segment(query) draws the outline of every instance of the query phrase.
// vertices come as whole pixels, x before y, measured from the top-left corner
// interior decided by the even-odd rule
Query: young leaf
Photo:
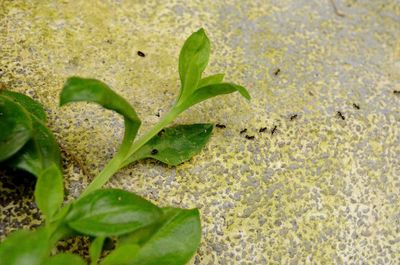
[[[40,103],[23,94],[6,90],[0,90],[0,96],[5,96],[11,99],[25,108],[29,114],[33,115],[38,119],[44,122],[46,122],[47,119],[45,111]]]
[[[60,207],[63,201],[64,194],[63,179],[62,173],[58,167],[54,164],[53,164],[42,172],[37,181],[34,194],[36,202],[39,208],[45,216],[47,221],[51,221],[54,214]]]
[[[135,111],[127,101],[112,90],[104,83],[95,79],[88,79],[77,77],[70,77],[65,84],[60,95],[60,106],[73,102],[84,101],[97,103],[105,108],[115,111],[123,116],[125,121],[125,134],[123,144],[120,146],[123,148],[131,142],[135,137],[140,126],[141,122]]]
[[[185,100],[197,87],[199,81],[204,70],[208,63],[210,52],[210,43],[208,38],[205,33],[204,29],[200,29],[192,34],[185,42],[181,50],[179,58],[179,71],[181,82],[181,90],[180,94],[179,99]]]
[[[217,74],[206,77],[201,79],[198,84],[198,88],[200,88],[208,85],[221,83],[223,81],[224,75],[224,74],[220,73],[222,74]]]
[[[196,104],[208,99],[219,95],[232,93],[237,91],[244,97],[250,101],[250,96],[248,92],[244,87],[237,85],[229,83],[220,83],[218,84],[213,84],[207,85],[198,89],[186,100],[180,104],[176,107],[182,111],[187,109]]]
[[[107,189],[103,190],[97,190],[85,196],[73,204],[72,208],[66,218],[68,226],[81,233],[92,236],[110,236],[119,235],[134,231],[157,221],[161,214],[161,210],[156,206],[150,202],[132,193],[123,190],[115,189]]]
[[[92,242],[89,249],[89,252],[91,263],[89,264],[96,265],[101,255],[102,250],[105,239],[105,237],[96,237]]]
[[[2,265],[41,265],[49,253],[50,251],[50,247],[48,243],[47,232],[45,229],[41,229],[34,231],[30,231],[22,230],[15,232],[8,237],[5,241],[0,244],[0,261]]]
[[[126,165],[134,161],[146,158],[152,158],[160,161],[166,164],[174,166],[188,160],[201,151],[201,150],[207,142],[211,135],[213,128],[213,124],[192,124],[190,125],[179,125],[167,128],[162,131],[151,139],[129,158],[125,164]]]
[[[167,265],[183,265],[187,263],[196,251],[200,243],[201,235],[201,227],[199,213],[197,209],[188,210],[171,208],[164,209],[166,218],[160,227],[140,248],[138,252],[128,264],[137,264],[156,265],[160,264]]]
[[[0,97],[0,161],[7,159],[13,155],[21,149],[26,143],[30,138],[32,134],[32,121],[29,114],[20,105],[9,98],[4,96],[1,92]]]
[[[33,125],[34,131],[31,139],[27,143],[15,156],[10,159],[9,164],[11,166],[28,171],[37,177],[39,177],[42,173],[45,170],[53,165],[57,166],[61,173],[61,157],[59,148],[57,143],[52,133],[43,123],[33,116],[31,116],[33,120]]]
[[[122,245],[118,247],[107,256],[105,258],[100,264],[103,265],[126,265],[135,264],[133,263],[132,262],[133,258],[139,250],[139,246],[136,244],[125,244],[127,245]],[[162,264],[164,263],[159,263]]]
[[[62,253],[55,256],[53,256],[47,259],[43,264],[44,265],[84,265],[86,264],[81,257],[78,256],[70,253]]]

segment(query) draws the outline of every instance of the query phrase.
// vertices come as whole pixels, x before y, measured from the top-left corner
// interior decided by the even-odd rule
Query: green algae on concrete
[[[179,90],[178,53],[185,38],[199,27],[205,27],[213,44],[209,72],[227,72],[227,79],[246,85],[253,98],[250,104],[241,100],[239,95],[218,98],[195,107],[178,119],[176,123],[212,122],[225,124],[227,129],[216,129],[207,147],[190,161],[176,167],[166,167],[150,160],[135,164],[117,174],[108,185],[114,187],[123,187],[142,195],[158,204],[200,208],[203,222],[203,241],[193,264],[396,264],[400,261],[400,166],[398,160],[400,153],[400,97],[392,92],[400,89],[400,30],[399,26],[400,6],[396,1],[334,1],[344,17],[336,15],[329,1],[205,1],[199,2],[177,1],[14,1],[5,0],[0,3],[0,86],[31,95],[46,106],[51,126],[63,150],[67,187],[71,197],[76,196],[114,153],[123,133],[123,121],[116,115],[92,105],[82,104],[63,109],[58,108],[58,95],[67,76],[77,75],[101,79],[126,98],[134,105],[146,128],[158,120],[157,113],[164,114],[172,104]],[[3,237],[15,228],[35,226],[41,221],[28,192],[19,185],[16,192],[9,178],[2,177],[0,184],[2,205],[0,231]],[[145,53],[146,57],[137,56],[138,49]],[[337,115],[338,110],[344,115],[345,121]],[[261,127],[267,127],[266,131],[259,133]],[[256,139],[245,139],[246,134]],[[238,133],[246,127],[247,133]]]

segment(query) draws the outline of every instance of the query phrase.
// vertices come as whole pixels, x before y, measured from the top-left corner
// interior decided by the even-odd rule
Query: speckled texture
[[[57,107],[58,94],[67,76],[78,75],[102,79],[131,102],[144,122],[143,129],[158,121],[157,112],[164,113],[172,104],[179,90],[177,62],[180,47],[187,36],[201,26],[206,29],[212,42],[212,55],[207,73],[226,72],[226,79],[245,85],[254,99],[249,104],[238,95],[219,97],[195,107],[176,120],[180,123],[211,122],[226,124],[226,129],[216,129],[210,142],[203,152],[190,161],[175,168],[148,161],[133,165],[117,174],[107,186],[123,187],[144,196],[158,204],[200,208],[203,222],[203,240],[193,264],[400,264],[400,95],[392,92],[400,89],[400,4],[398,0],[376,1],[338,0],[331,1],[287,0],[214,2],[210,1],[71,1],[17,1],[3,0],[0,4],[0,85],[29,95],[46,105],[51,125],[62,148],[69,196],[75,197],[116,150],[123,128],[122,119],[116,115],[92,105],[78,104],[61,109]],[[0,231],[3,236],[15,228],[36,226],[39,222],[37,210],[31,202],[32,193],[22,197],[11,188],[9,178],[2,177]],[[137,50],[145,53],[145,57],[138,57]],[[341,14],[334,13],[333,2]],[[245,135],[256,136],[253,140],[246,139]],[[268,127],[263,133],[258,132],[261,127]],[[247,133],[238,132],[247,127]]]

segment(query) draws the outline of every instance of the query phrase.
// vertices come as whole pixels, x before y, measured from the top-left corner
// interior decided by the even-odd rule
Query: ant
[[[339,117],[343,120],[345,120],[345,118],[343,114],[339,111],[337,113]]]
[[[166,129],[162,129],[157,135],[160,137],[164,134],[165,130]]]
[[[275,131],[276,133],[277,127],[278,126],[274,126],[274,127],[271,131],[271,135],[274,135]]]

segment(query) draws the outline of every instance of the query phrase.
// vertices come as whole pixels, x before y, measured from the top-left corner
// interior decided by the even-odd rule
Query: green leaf
[[[200,88],[195,91],[188,99],[177,106],[177,107],[181,112],[187,109],[196,104],[208,99],[219,95],[232,93],[237,91],[244,97],[250,101],[250,96],[248,92],[244,87],[237,85],[229,83],[220,83],[218,84],[211,84]]]
[[[25,108],[29,114],[33,115],[38,119],[44,122],[46,122],[47,119],[45,111],[40,103],[23,94],[6,90],[0,90],[0,96],[5,96],[11,99]]]
[[[15,232],[3,241],[0,246],[0,260],[2,265],[41,265],[46,258],[50,251],[50,247],[48,243],[47,231],[43,229],[33,231],[29,231],[23,230]]]
[[[92,242],[89,249],[89,253],[91,262],[92,265],[96,265],[101,255],[102,250],[105,239],[105,237],[96,237]]]
[[[86,264],[83,259],[79,256],[69,253],[62,253],[55,256],[53,256],[47,259],[43,264],[44,265],[84,265]]]
[[[142,245],[157,231],[164,221],[165,215],[163,215],[157,222],[153,224],[140,229],[131,233],[129,233],[122,235],[118,237],[118,244],[124,245],[125,244],[133,244]]]
[[[152,158],[160,161],[166,164],[174,166],[188,160],[201,151],[207,142],[211,135],[213,128],[213,124],[193,124],[189,125],[179,125],[167,128],[163,130],[151,139],[129,158],[126,164],[128,164],[134,161],[146,158]]]
[[[0,161],[7,159],[19,151],[26,143],[30,138],[32,134],[32,121],[29,114],[27,113],[25,109],[11,99],[5,96],[1,92],[0,97]]]
[[[127,101],[112,90],[104,83],[98,80],[94,79],[87,79],[79,77],[69,77],[62,90],[60,97],[60,107],[68,103],[81,101],[92,102],[96,103],[108,109],[113,110],[132,121],[140,123],[140,121],[135,111]]]
[[[118,247],[107,256],[105,258],[100,264],[103,265],[126,265],[133,264],[132,261],[133,257],[135,256],[139,249],[139,246],[136,244],[125,244],[127,245],[122,245]],[[164,263],[159,263],[162,264]]]
[[[31,116],[33,119],[33,125],[34,131],[31,139],[27,143],[14,157],[10,159],[9,164],[11,166],[28,171],[37,177],[41,175],[43,171],[52,166],[56,165],[59,169],[61,173],[61,157],[59,148],[57,143],[53,135],[49,129],[39,120],[33,116]]]
[[[223,81],[224,75],[224,74],[220,73],[222,74],[217,74],[206,77],[201,79],[198,84],[198,88],[200,88],[208,85],[221,83]]]
[[[45,216],[47,221],[51,221],[53,216],[59,209],[63,202],[64,192],[62,171],[61,173],[60,169],[54,164],[53,164],[42,172],[37,181],[34,193],[36,202],[39,208]]]
[[[137,264],[156,265],[160,264],[167,265],[184,265],[189,261],[196,251],[200,243],[201,235],[201,227],[199,213],[197,209],[188,210],[172,208],[164,208],[165,220],[159,228],[141,247],[139,251],[129,264]]]
[[[156,206],[150,202],[132,193],[123,190],[115,189],[105,189],[103,190],[97,190],[91,193],[74,203],[69,213],[66,218],[68,226],[81,233],[92,236],[109,236],[125,234],[156,222],[161,215],[161,210]]]
[[[134,139],[140,126],[141,122],[132,106],[127,101],[112,90],[104,83],[95,79],[87,79],[79,77],[70,77],[65,84],[60,95],[60,106],[73,102],[84,101],[97,103],[107,109],[113,110],[125,117],[125,134],[123,143],[120,148],[128,149],[128,143],[132,142]]]
[[[180,94],[179,99],[184,101],[197,87],[198,83],[201,78],[202,73],[206,67],[208,63],[210,52],[210,43],[208,38],[205,33],[204,29],[200,29],[192,34],[185,42],[181,50],[179,58],[179,71],[181,82],[181,90]]]
[[[19,132],[15,132],[14,139],[13,137],[14,144],[19,145],[24,142],[23,148],[18,150],[18,152],[8,161],[7,165],[22,169],[27,171],[38,177],[48,168],[55,164],[61,173],[60,152],[58,146],[53,135],[44,123],[46,120],[46,115],[42,106],[37,102],[25,95],[9,91],[0,91],[0,100],[11,102],[14,104],[14,111],[22,110],[26,115],[22,117],[23,121],[18,117],[6,114],[4,116],[8,119],[12,119],[15,123],[24,124],[24,122],[29,122],[31,127],[29,135],[29,141],[24,137],[19,136]],[[8,128],[5,132],[12,130],[13,126],[10,124],[5,128]],[[1,136],[4,132],[2,130]]]

